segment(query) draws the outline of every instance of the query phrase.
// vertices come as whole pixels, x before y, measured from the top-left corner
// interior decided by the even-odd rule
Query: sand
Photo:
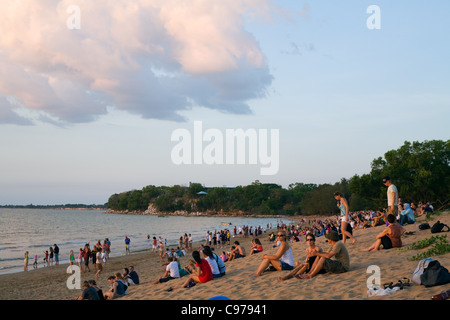
[[[124,300],[204,300],[217,296],[226,296],[233,300],[430,300],[431,296],[449,288],[450,284],[427,288],[413,283],[402,290],[383,296],[368,296],[367,280],[373,274],[368,272],[368,266],[379,266],[381,275],[381,284],[397,281],[405,277],[410,279],[419,261],[410,261],[411,257],[428,249],[414,250],[405,250],[393,249],[374,252],[362,252],[361,249],[369,246],[374,242],[376,235],[382,231],[384,226],[353,231],[357,241],[353,246],[349,239],[346,243],[350,256],[351,266],[350,271],[342,274],[320,274],[311,279],[304,280],[294,279],[280,282],[279,277],[288,273],[288,271],[265,272],[262,276],[255,278],[249,277],[258,267],[262,260],[261,253],[231,261],[226,263],[227,271],[226,276],[191,288],[179,288],[168,292],[169,287],[177,288],[185,281],[186,277],[155,285],[151,284],[163,274],[164,268],[158,254],[146,251],[111,258],[104,267],[103,275],[97,282],[105,292],[110,286],[106,278],[116,272],[122,272],[123,268],[133,264],[140,277],[141,285],[129,287],[129,294],[119,299]],[[34,269],[29,265],[29,271],[3,275],[0,276],[0,300],[72,300],[81,294],[81,289],[68,289],[66,282],[70,275],[66,272],[68,265],[63,265]],[[417,225],[406,225],[406,230],[414,234],[404,236],[403,241],[404,248],[420,240],[433,236],[429,230],[418,230]],[[305,260],[306,243],[303,236],[302,241],[291,243],[295,260]],[[259,237],[266,253],[270,254],[276,251],[267,240],[269,234],[265,233]],[[431,257],[450,270],[450,253]],[[445,212],[429,221],[430,225],[439,220],[450,226],[450,212]],[[324,237],[318,237],[317,244],[327,251],[330,246]],[[251,238],[237,238],[249,253]],[[81,273],[81,281],[95,279],[95,273]],[[191,258],[189,253],[188,256],[179,259],[183,267]],[[418,224],[425,222],[425,216],[417,218]],[[221,253],[223,249],[216,249],[215,253]],[[439,235],[449,235],[449,233],[442,233]]]

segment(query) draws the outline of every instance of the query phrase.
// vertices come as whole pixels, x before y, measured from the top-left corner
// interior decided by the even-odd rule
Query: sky
[[[4,0],[0,17],[0,205],[84,203],[104,204],[112,194],[152,186],[186,185],[193,181],[208,187],[248,185],[257,180],[287,187],[292,183],[332,183],[370,172],[371,161],[400,146],[406,141],[448,140],[450,136],[450,28],[448,21],[450,2],[443,0],[430,1],[296,0],[273,1],[265,0],[127,0],[105,1],[77,0]],[[249,135],[241,150],[232,135],[240,132]]]

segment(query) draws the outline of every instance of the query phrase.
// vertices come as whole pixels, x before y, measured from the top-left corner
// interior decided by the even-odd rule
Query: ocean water
[[[23,271],[23,263],[25,250],[29,252],[29,265],[28,270],[33,270],[34,255],[38,256],[38,269],[43,267],[44,252],[56,243],[60,249],[60,263],[68,263],[70,250],[74,250],[75,257],[80,249],[88,242],[92,245],[107,238],[111,241],[111,256],[124,255],[125,251],[124,239],[127,235],[131,240],[130,248],[131,252],[151,248],[151,241],[147,240],[147,236],[166,239],[168,245],[178,245],[178,240],[184,233],[191,234],[194,241],[203,240],[207,231],[221,230],[229,228],[231,232],[233,227],[246,226],[261,227],[265,230],[267,225],[275,227],[280,220],[275,218],[237,217],[214,217],[196,216],[192,217],[178,216],[169,216],[161,217],[150,215],[139,215],[107,214],[99,210],[67,210],[45,209],[0,209],[0,274]],[[231,226],[223,226],[222,222],[231,223]],[[290,222],[284,218],[283,223]]]

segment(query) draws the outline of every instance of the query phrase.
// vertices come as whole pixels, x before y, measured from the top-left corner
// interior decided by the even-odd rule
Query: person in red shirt
[[[182,286],[183,288],[186,287],[190,287],[198,283],[205,283],[213,279],[213,276],[211,268],[207,260],[203,259],[200,257],[200,253],[197,251],[193,251],[192,256],[196,264],[197,269],[192,270],[192,273],[189,278]]]

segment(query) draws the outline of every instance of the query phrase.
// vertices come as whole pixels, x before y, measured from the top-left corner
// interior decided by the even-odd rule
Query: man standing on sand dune
[[[390,213],[395,215],[395,217],[398,213],[398,192],[397,187],[393,184],[392,183],[389,176],[385,176],[383,179],[383,185],[384,183],[387,187],[388,185],[387,194],[388,210],[388,214]]]

